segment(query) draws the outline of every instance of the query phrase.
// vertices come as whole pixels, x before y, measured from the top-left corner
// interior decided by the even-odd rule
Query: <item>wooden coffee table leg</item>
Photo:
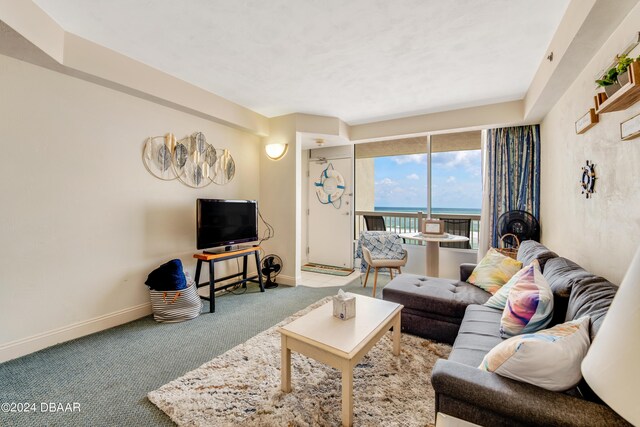
[[[285,335],[281,335],[281,388],[283,392],[291,392],[291,350],[287,346],[287,338]]]
[[[353,424],[353,368],[349,360],[345,360],[341,371],[342,377],[342,426],[351,427]]]
[[[400,354],[401,338],[401,314],[399,311],[395,317],[393,323],[392,339],[393,343],[393,354],[397,356]]]

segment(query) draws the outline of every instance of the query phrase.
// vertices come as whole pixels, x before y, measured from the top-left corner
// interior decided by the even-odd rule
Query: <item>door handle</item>
[[[346,215],[348,216],[351,214],[348,212],[347,212],[342,215]]]

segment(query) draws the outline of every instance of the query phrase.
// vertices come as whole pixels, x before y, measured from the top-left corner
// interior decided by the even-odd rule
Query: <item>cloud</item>
[[[434,183],[432,187],[432,203],[435,208],[455,208],[459,207],[472,208],[480,208],[482,192],[481,180],[467,176],[446,176],[434,177]]]
[[[381,180],[374,183],[377,185],[379,185],[388,186],[397,185],[398,183],[390,178],[386,177]]]
[[[426,164],[427,160],[427,154],[410,154],[412,155],[395,156],[390,159],[399,165],[408,164],[406,163]]]
[[[434,153],[432,156],[432,163],[435,169],[437,167],[451,169],[464,169],[466,173],[476,176],[481,176],[481,159],[480,150],[467,150],[465,151]]]
[[[375,206],[397,207],[408,206],[424,206],[426,203],[426,192],[408,184],[413,181],[408,181],[403,175],[392,178],[388,176],[378,177],[378,180],[374,181],[375,185],[374,189],[375,191]]]
[[[479,150],[470,151],[433,153],[432,158],[433,165],[432,176],[432,198],[433,206],[437,208],[480,207],[482,190],[481,185],[481,156]],[[376,159],[374,174],[375,190],[374,196],[375,206],[384,207],[426,207],[427,190],[424,186],[424,174],[427,170],[425,153],[412,155],[380,157]]]

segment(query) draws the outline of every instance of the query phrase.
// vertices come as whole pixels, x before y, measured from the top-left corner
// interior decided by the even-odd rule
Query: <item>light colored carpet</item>
[[[148,394],[149,400],[156,405],[180,426],[230,426],[234,425],[253,426],[328,426],[339,425],[341,407],[340,372],[292,351],[292,393],[282,393],[280,389],[280,336],[276,327],[287,323],[329,300],[324,298],[200,367]],[[402,348],[400,357],[393,356],[390,332],[380,340],[354,369],[354,426],[425,426],[435,422],[434,392],[429,381],[432,367],[438,358],[447,358],[451,347],[406,334],[402,334]]]

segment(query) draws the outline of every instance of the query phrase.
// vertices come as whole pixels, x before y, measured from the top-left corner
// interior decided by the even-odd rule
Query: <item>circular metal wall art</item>
[[[233,158],[227,149],[221,150],[216,150],[217,156],[217,160],[215,164],[214,170],[215,174],[211,181],[219,185],[223,185],[228,183],[234,178],[235,174],[235,162]]]
[[[582,189],[582,194],[586,194],[586,198],[590,198],[594,191],[595,183],[596,179],[595,164],[591,163],[587,159],[586,165],[582,167],[582,177],[580,182]]]
[[[178,179],[186,185],[195,188],[202,188],[210,184],[215,176],[215,167],[217,157],[215,148],[206,142],[206,138],[202,132],[196,132],[190,136],[182,139],[176,144],[173,154],[173,166]]]
[[[148,171],[157,178],[164,180],[172,180],[176,178],[175,172],[172,166],[172,149],[175,142],[175,137],[169,133],[163,137],[161,136],[147,138],[143,152],[143,162]]]
[[[225,185],[235,177],[235,161],[227,149],[217,149],[207,142],[205,135],[201,132],[196,132],[176,142],[174,135],[169,133],[162,137],[151,137],[146,139],[143,154],[143,162],[148,171],[157,178],[165,180],[177,179],[188,186],[194,188],[202,188],[214,182],[219,185]]]

